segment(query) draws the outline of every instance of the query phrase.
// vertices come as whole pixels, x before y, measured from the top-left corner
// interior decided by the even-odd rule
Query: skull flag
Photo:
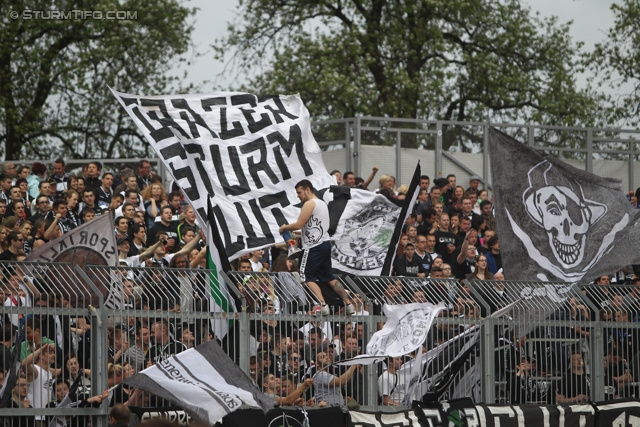
[[[530,280],[557,281],[584,284],[603,274],[612,274],[624,266],[638,262],[637,246],[640,236],[638,222],[640,211],[633,209],[622,190],[622,186],[619,180],[600,177],[578,169],[551,157],[545,157],[526,145],[497,130],[489,128],[489,145],[492,177],[496,206],[496,219],[506,277],[510,280]]]

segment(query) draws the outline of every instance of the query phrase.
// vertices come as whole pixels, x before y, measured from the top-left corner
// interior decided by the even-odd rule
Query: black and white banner
[[[191,415],[212,425],[226,415],[244,406],[261,409],[265,412],[274,407],[275,400],[265,395],[255,387],[249,378],[224,352],[214,339],[206,343],[178,354],[138,373],[126,380],[126,384],[143,389],[175,403],[184,409]]]
[[[347,425],[349,427],[422,427],[414,410],[403,410],[405,411],[391,412],[379,412],[357,411],[349,411],[349,421]]]
[[[58,286],[64,288],[59,290],[72,305],[83,306],[98,304],[97,295],[89,286],[77,280],[75,272],[71,271],[75,266],[79,266],[85,271],[105,300],[105,307],[111,307],[118,306],[118,302],[122,299],[121,286],[109,286],[113,281],[106,278],[107,270],[102,270],[98,273],[84,269],[88,265],[103,266],[118,266],[118,254],[115,236],[113,229],[113,220],[111,214],[105,214],[94,219],[33,250],[25,261],[44,264],[51,263],[63,263],[69,265],[69,269],[58,267],[44,271],[42,267],[38,267],[40,276],[55,275],[50,281]]]
[[[535,280],[586,284],[602,274],[608,274],[637,261],[637,243],[640,238],[640,228],[636,226],[640,217],[640,210],[633,209],[622,190],[621,181],[603,178],[573,167],[552,157],[543,157],[539,152],[490,127],[489,132],[489,143],[493,186],[495,194],[496,221],[500,238],[502,259],[507,280]]]
[[[309,179],[316,189],[326,188],[336,181],[328,173],[322,161],[321,151],[311,132],[309,114],[299,96],[259,96],[243,93],[223,92],[203,95],[143,96],[113,92],[139,128],[176,181],[204,224],[206,220],[207,199],[210,199],[227,255],[234,259],[247,252],[281,242],[282,238],[278,233],[279,226],[297,220],[299,209],[294,185],[302,179]]]
[[[380,276],[393,235],[400,218],[401,208],[384,196],[360,189],[350,189],[350,196],[336,223],[336,230],[332,237],[332,258],[333,268],[351,274],[374,276]],[[329,204],[330,212],[332,216],[339,212],[333,207],[334,202]]]
[[[387,319],[381,330],[374,333],[367,345],[366,353],[338,363],[336,365],[372,364],[383,360],[388,357],[395,357],[407,354],[421,347],[425,341],[435,319],[441,311],[445,308],[443,304],[435,305],[427,302],[396,305],[384,304],[383,309]]]

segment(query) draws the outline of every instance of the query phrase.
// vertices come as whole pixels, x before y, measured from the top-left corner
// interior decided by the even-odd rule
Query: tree
[[[617,101],[616,118],[623,124],[634,126],[638,124],[640,115],[640,3],[635,0],[624,0],[619,4],[613,4],[611,8],[614,14],[614,25],[608,32],[606,41],[596,44],[594,51],[588,58],[588,62],[596,73],[599,79],[617,92],[623,93]]]
[[[71,158],[148,156],[150,150],[139,132],[110,92],[109,87],[128,93],[161,93],[176,80],[165,75],[177,56],[189,50],[192,28],[186,21],[196,12],[172,0],[128,0],[117,2],[102,0],[87,3],[79,0],[56,1],[54,11],[49,1],[23,2],[8,2],[0,5],[2,20],[0,35],[0,143],[4,143],[4,153],[6,159],[33,158],[53,158],[58,155]]]
[[[542,20],[517,0],[313,0],[245,0],[239,13],[240,20],[229,27],[229,36],[217,43],[218,59],[230,52],[236,52],[232,64],[252,73],[257,66],[266,64],[266,71],[257,73],[246,89],[264,93],[300,93],[314,118],[335,118],[359,115],[468,121],[527,122],[560,125],[590,124],[597,118],[598,95],[576,89],[574,75],[580,69],[578,55],[582,46],[571,42],[568,24],[560,25],[555,18]]]

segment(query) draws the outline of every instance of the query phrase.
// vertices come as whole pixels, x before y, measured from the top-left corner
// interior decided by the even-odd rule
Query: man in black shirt
[[[397,259],[394,264],[394,270],[393,275],[397,276],[420,277],[426,277],[426,271],[421,261],[415,256],[415,246],[409,242],[404,246],[404,256]]]
[[[166,205],[161,208],[160,218],[160,222],[156,222],[154,226],[148,231],[148,245],[153,245],[157,240],[157,235],[161,232],[166,234],[168,239],[167,248],[169,252],[174,253],[179,249],[179,237],[177,231],[177,226],[172,221],[173,212],[171,206]]]
[[[166,321],[156,321],[151,328],[151,339],[154,344],[149,350],[146,357],[150,360],[155,363],[165,360],[187,349],[186,348],[183,343],[171,339],[169,335],[169,326]]]
[[[0,254],[0,261],[8,261],[13,260],[18,253],[23,251],[24,247],[24,238],[21,232],[15,230],[10,232],[7,236],[8,249],[1,253]]]

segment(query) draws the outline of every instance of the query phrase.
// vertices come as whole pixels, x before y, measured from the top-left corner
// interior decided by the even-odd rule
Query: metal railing
[[[601,176],[621,179],[624,189],[633,190],[640,186],[640,171],[636,164],[640,157],[640,131],[636,129],[622,129],[546,126],[529,124],[488,123],[406,119],[364,116],[360,117],[313,122],[312,129],[315,137],[323,150],[323,160],[328,170],[352,171],[366,179],[373,166],[379,166],[380,174],[385,173],[395,176],[398,184],[408,184],[413,174],[416,160],[420,160],[423,172],[433,179],[455,173],[459,184],[466,188],[470,175],[478,175],[481,179],[481,188],[491,189],[491,182],[488,146],[488,127],[493,126],[537,150],[563,160],[575,167]],[[377,188],[379,175],[368,188]]]
[[[346,316],[344,303],[327,288],[322,290],[332,314],[322,316],[314,311],[318,302],[294,273],[229,273],[223,286],[217,286],[210,271],[196,269],[87,267],[83,269],[57,264],[1,263],[2,288],[4,305],[0,306],[3,340],[9,343],[17,327],[25,327],[24,368],[30,384],[34,369],[40,372],[48,362],[59,376],[70,381],[79,377],[82,386],[74,398],[79,401],[120,384],[123,380],[158,360],[211,339],[218,339],[227,353],[266,393],[286,395],[307,377],[315,377],[325,352],[332,362],[363,353],[371,337],[384,323],[383,305],[429,302],[445,307],[426,337],[421,356],[426,381],[441,373],[460,351],[463,344],[449,345],[462,334],[479,331],[479,342],[440,398],[470,396],[485,403],[551,403],[574,402],[583,394],[590,400],[598,401],[621,397],[638,397],[640,389],[640,287],[628,285],[590,286],[578,290],[561,283],[438,280],[400,277],[339,277],[356,308],[356,315]],[[409,367],[416,362],[416,352],[397,359],[352,370],[332,364],[327,372],[346,379],[330,392],[344,404],[352,402],[377,411],[384,403],[395,404],[401,397],[402,385],[408,382]],[[108,403],[94,406],[58,409],[48,402],[30,402],[34,408],[8,409],[7,416],[33,416],[46,420],[53,416],[94,416],[95,425],[107,425]],[[173,405],[150,394],[115,387],[110,396],[114,402],[128,401],[136,407],[166,407]],[[307,404],[314,404],[317,394],[312,390],[301,399]],[[54,402],[63,396],[55,393],[59,383],[51,383],[50,398]],[[238,310],[230,313],[215,308],[224,302]],[[419,387],[420,393],[430,390],[428,381]],[[213,282],[216,298],[210,297]]]

